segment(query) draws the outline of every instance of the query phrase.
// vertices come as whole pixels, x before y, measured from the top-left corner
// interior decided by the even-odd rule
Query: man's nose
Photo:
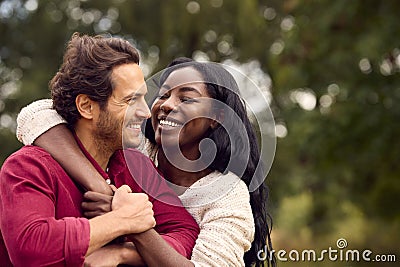
[[[141,104],[136,111],[136,115],[141,118],[146,119],[151,117],[151,113],[146,102],[145,102]]]

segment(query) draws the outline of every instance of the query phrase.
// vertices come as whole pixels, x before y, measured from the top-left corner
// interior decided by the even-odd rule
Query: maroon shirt
[[[16,266],[39,266],[43,265],[58,266],[82,266],[89,245],[90,231],[89,221],[82,214],[81,206],[83,191],[66,173],[60,165],[43,149],[33,146],[25,146],[10,156],[3,165],[0,174],[0,266],[11,266],[11,262]],[[182,207],[179,200],[156,171],[151,161],[137,150],[126,150],[125,155],[129,161],[133,160],[136,164],[130,164],[130,170],[135,179],[133,179],[124,161],[124,153],[118,150],[110,160],[108,176],[88,153],[83,149],[87,157],[106,179],[110,178],[117,187],[126,184],[130,186],[134,192],[146,192],[150,194],[156,221],[156,231],[160,233],[166,241],[180,253],[189,258],[199,231],[197,224],[187,211]]]

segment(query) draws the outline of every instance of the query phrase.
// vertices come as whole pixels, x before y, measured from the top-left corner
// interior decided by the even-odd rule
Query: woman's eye
[[[160,94],[156,97],[159,99],[167,99],[168,98],[167,94]]]
[[[181,98],[181,102],[189,103],[193,103],[197,101],[193,98],[188,98],[184,97],[186,98]]]

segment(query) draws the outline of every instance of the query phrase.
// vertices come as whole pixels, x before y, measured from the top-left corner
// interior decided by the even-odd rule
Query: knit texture
[[[191,260],[197,267],[244,266],[244,253],[249,250],[254,239],[255,229],[255,225],[250,203],[250,195],[246,184],[237,176],[231,172],[224,174],[216,171],[203,177],[189,187],[183,194],[179,196],[183,204],[199,225],[200,231],[196,244],[193,250]],[[157,167],[157,148],[151,146],[147,138],[138,148],[142,153],[150,157]]]
[[[186,190],[185,193],[179,196],[183,204],[199,225],[201,230],[192,253],[191,261],[197,266],[244,266],[243,256],[245,252],[249,250],[254,239],[255,226],[250,203],[250,196],[246,184],[238,177],[234,174],[230,172],[224,175],[216,171],[199,180]]]
[[[43,99],[34,102],[23,108],[18,115],[17,120],[17,124],[16,135],[19,141],[25,145],[29,145],[33,143],[39,136],[51,128],[59,124],[66,123],[66,121],[52,108],[53,104],[52,99]]]

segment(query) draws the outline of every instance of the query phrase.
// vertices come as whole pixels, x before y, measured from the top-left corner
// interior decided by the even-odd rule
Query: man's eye
[[[133,104],[137,99],[138,98],[134,97],[132,98],[128,100],[127,99],[127,104]]]

